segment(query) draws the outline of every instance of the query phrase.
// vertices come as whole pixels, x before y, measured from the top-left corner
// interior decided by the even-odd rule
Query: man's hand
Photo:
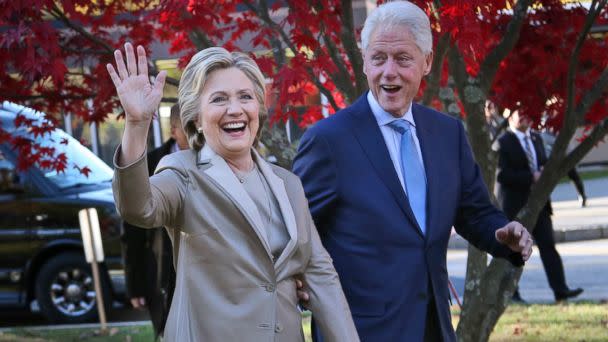
[[[134,297],[130,299],[130,303],[132,304],[133,308],[138,309],[144,309],[146,305],[146,302],[144,297]]]
[[[544,167],[545,166],[541,166],[539,171],[535,171],[533,174],[533,182],[536,183],[540,178],[542,174]]]
[[[296,279],[296,285],[297,295],[299,302],[300,306],[307,309],[308,307],[309,296],[308,292],[304,290],[304,286],[303,282],[299,279]]]
[[[532,252],[532,246],[533,242],[530,234],[525,227],[518,222],[513,221],[495,231],[495,236],[497,241],[507,246],[512,250],[516,252],[520,252],[524,261],[528,260]]]

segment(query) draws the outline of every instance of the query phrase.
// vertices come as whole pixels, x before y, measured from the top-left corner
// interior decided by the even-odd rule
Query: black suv
[[[122,270],[120,251],[120,235],[121,221],[115,209],[111,188],[112,169],[89,150],[59,128],[42,136],[34,136],[27,127],[15,126],[16,115],[23,115],[27,118],[44,122],[41,114],[27,108],[7,102],[0,104],[0,128],[12,135],[34,140],[42,146],[54,146],[57,152],[66,153],[69,165],[87,166],[91,171],[87,177],[74,167],[67,167],[63,173],[36,165],[24,171],[17,170],[17,151],[7,142],[0,144],[0,308],[38,306],[43,315],[52,322],[75,323],[93,320],[97,315],[96,299],[91,268],[85,261],[77,211],[83,208],[97,207],[105,254],[105,262],[100,266],[105,305],[109,307],[119,294],[110,274],[120,274]]]

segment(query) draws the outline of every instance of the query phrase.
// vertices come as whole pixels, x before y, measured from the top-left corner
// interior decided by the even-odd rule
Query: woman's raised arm
[[[126,65],[121,50],[114,51],[116,70],[112,64],[107,64],[107,70],[114,84],[126,117],[125,127],[122,139],[121,150],[118,162],[120,166],[125,166],[137,160],[145,152],[147,141],[147,136],[151,120],[160,103],[162,97],[166,74],[162,70],[151,84],[148,74],[148,68],[145,50],[142,46],[137,46],[137,59],[132,44],[125,43]]]

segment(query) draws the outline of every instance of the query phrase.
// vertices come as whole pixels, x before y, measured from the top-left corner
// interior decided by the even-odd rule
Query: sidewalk
[[[608,178],[600,178],[591,180],[584,181],[586,193],[588,198],[586,207],[581,208],[577,198],[576,191],[573,184],[569,182],[559,184],[554,190],[551,196],[553,209],[553,214],[552,219],[553,221],[556,243],[586,240],[604,239],[608,238]],[[463,248],[467,248],[467,241],[458,235],[454,235],[450,240],[448,247],[458,249]]]

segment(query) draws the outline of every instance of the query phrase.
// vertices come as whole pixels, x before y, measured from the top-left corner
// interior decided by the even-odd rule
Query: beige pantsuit
[[[164,335],[166,341],[303,341],[300,312],[297,307],[295,276],[303,276],[310,295],[309,307],[314,314],[326,341],[350,342],[359,340],[338,277],[328,254],[322,245],[310,215],[303,189],[298,177],[287,171],[266,162],[254,151],[254,159],[278,203],[290,240],[276,261],[271,254],[266,229],[254,203],[225,161],[206,145],[200,152],[190,150],[173,153],[161,160],[154,176],[148,178],[145,156],[130,165],[116,168],[113,184],[116,205],[123,218],[132,224],[143,227],[166,226],[173,241],[177,276],[176,287]]]

